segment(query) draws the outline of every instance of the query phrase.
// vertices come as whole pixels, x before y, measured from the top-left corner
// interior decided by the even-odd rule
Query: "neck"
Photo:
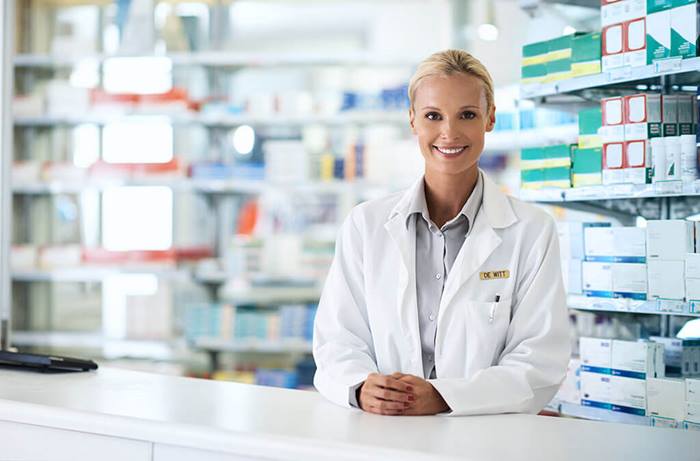
[[[474,166],[462,174],[454,175],[447,175],[426,171],[424,180],[425,196],[430,217],[437,226],[441,227],[460,212],[471,195],[476,185],[479,173],[477,165]]]

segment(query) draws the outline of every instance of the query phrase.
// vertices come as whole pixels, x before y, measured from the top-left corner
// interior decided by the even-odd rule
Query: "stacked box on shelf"
[[[571,187],[571,159],[572,151],[574,146],[568,145],[557,145],[542,147],[521,149],[521,180],[523,188],[535,189],[544,187],[565,188]]]
[[[646,379],[664,377],[663,346],[658,343],[626,341],[581,337],[580,341],[581,363],[580,377],[581,383],[581,405],[601,408],[619,412],[641,415],[645,415],[647,404]]]
[[[522,50],[521,73],[521,83],[525,84],[542,83],[547,75],[547,68],[546,63],[548,59],[548,46],[547,42],[543,41],[525,45]]]
[[[557,222],[557,230],[560,246],[560,256],[563,276],[566,292],[572,294],[578,294],[582,293],[582,278],[581,274],[582,264],[584,257],[583,230],[587,223],[577,222]]]
[[[696,0],[672,0],[673,7],[670,11],[670,35],[671,41],[670,56],[674,57],[689,58],[698,56],[698,41],[700,34],[700,3]]]
[[[577,33],[558,37],[550,40],[532,43],[523,46],[522,53],[521,84],[527,84],[549,82],[554,82],[572,77],[573,52],[574,38],[582,35]],[[578,69],[581,75],[587,75],[595,65],[595,37],[588,37],[587,41],[583,39],[578,45],[579,56]]]
[[[571,76],[573,77],[597,74],[601,72],[601,34],[597,32],[575,36],[572,40],[571,71]]]
[[[583,293],[588,296],[619,298],[629,298],[639,300],[646,300],[647,294],[646,238],[644,229],[633,227],[613,227],[589,226],[584,229],[584,245],[585,259],[582,266]]]
[[[694,226],[692,222],[683,220],[649,220],[647,224],[647,242],[648,286],[648,299],[654,299],[685,300],[685,264],[686,254],[694,252]]]
[[[700,372],[700,339],[686,339],[651,336],[650,340],[664,345],[664,359],[666,366],[666,375],[684,377],[697,376]]]
[[[667,378],[649,378],[646,383],[647,401],[647,413],[651,418],[651,425],[657,427],[676,428],[680,428],[685,418],[686,408],[686,384],[684,379],[665,377]]]

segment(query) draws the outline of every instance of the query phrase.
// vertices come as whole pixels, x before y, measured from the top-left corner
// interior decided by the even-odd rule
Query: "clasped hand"
[[[397,372],[390,375],[384,375],[373,373],[369,375],[358,391],[358,403],[361,409],[368,412],[385,415],[432,415],[447,411],[449,407],[442,397],[430,383],[422,378]]]

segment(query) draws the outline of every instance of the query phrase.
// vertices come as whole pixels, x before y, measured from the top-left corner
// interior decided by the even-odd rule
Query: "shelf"
[[[18,116],[14,118],[14,126],[25,127],[40,127],[68,125],[93,124],[103,125],[113,123],[129,121],[131,117],[136,117],[141,120],[148,117],[160,119],[167,119],[169,123],[176,125],[188,125],[197,124],[209,127],[236,127],[242,125],[267,126],[280,126],[318,124],[336,125],[351,124],[408,123],[408,110],[404,111],[351,111],[330,115],[315,115],[293,116],[274,115],[269,116],[208,114],[190,113],[172,114],[148,112],[132,112],[116,115],[95,114],[77,117],[47,115],[34,117]]]
[[[617,412],[599,408],[583,406],[566,402],[558,403],[560,415],[590,420],[639,425],[648,426],[652,425],[650,417]]]
[[[352,65],[397,66],[414,67],[419,60],[392,55],[371,55],[367,53],[352,53],[336,54],[314,53],[248,53],[225,51],[209,51],[209,52],[175,53],[160,55],[97,55],[78,57],[62,56],[47,54],[17,54],[14,59],[14,67],[19,68],[59,68],[72,67],[82,62],[95,62],[99,63],[112,58],[167,58],[176,66],[240,67],[312,66],[339,66]]]
[[[644,301],[621,298],[612,298],[590,297],[571,294],[567,296],[567,304],[570,309],[603,312],[617,312],[639,314],[674,315],[682,315],[687,316],[700,317],[700,302],[696,301],[689,302],[665,300],[656,300]]]
[[[106,278],[111,276],[129,274],[152,274],[162,278],[181,279],[189,277],[188,271],[160,267],[142,266],[137,267],[122,267],[118,268],[106,267],[84,267],[66,268],[50,270],[14,270],[11,275],[12,281],[19,282],[101,282]]]
[[[219,292],[220,301],[239,305],[248,304],[268,305],[297,303],[316,302],[320,299],[321,291],[319,287],[257,287],[246,289],[230,289],[224,285]]]
[[[184,348],[184,344],[179,344],[183,341],[172,340],[118,339],[107,338],[100,332],[47,332],[25,331],[14,331],[11,338],[13,346],[22,347],[52,348],[67,349],[101,349],[105,357],[125,356],[158,359],[172,359],[175,349]]]
[[[697,75],[693,78],[692,73],[700,71],[700,57],[685,59],[671,59],[660,61],[650,65],[638,67],[624,67],[593,75],[578,77],[553,83],[521,85],[521,99],[536,98],[569,93],[595,88],[601,88],[634,82],[641,82],[667,75],[690,74],[688,83],[697,85]]]
[[[520,198],[525,201],[546,203],[551,202],[567,202],[621,199],[655,198],[670,197],[693,196],[700,195],[700,179],[690,183],[679,181],[665,181],[652,184],[622,184],[589,186],[566,189],[542,189],[536,190],[520,189]]]
[[[213,352],[250,352],[273,353],[311,353],[312,349],[312,345],[310,341],[295,339],[271,341],[256,339],[229,340],[217,338],[198,338],[193,344],[195,348]]]
[[[577,124],[567,124],[544,128],[513,131],[495,131],[490,133],[486,133],[484,151],[499,151],[516,150],[524,148],[536,147],[549,144],[571,144],[577,142],[579,129]]]

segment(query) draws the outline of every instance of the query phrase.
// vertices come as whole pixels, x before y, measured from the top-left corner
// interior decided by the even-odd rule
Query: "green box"
[[[549,41],[543,41],[539,42],[536,42],[524,45],[522,48],[522,57],[525,58],[534,57],[546,54],[549,50]]]
[[[574,37],[572,40],[572,53],[571,58],[573,63],[579,63],[600,60],[601,58],[601,35],[599,31],[594,33],[589,33]]]
[[[690,4],[695,4],[697,0],[671,0],[672,8],[676,8],[682,6],[684,6]]]
[[[544,79],[547,75],[547,65],[543,63],[544,64],[537,64],[526,66],[521,67],[521,78],[524,82],[529,81],[535,81]]]
[[[579,111],[578,117],[579,135],[597,135],[599,130],[602,126],[602,111],[600,107],[596,107],[598,108],[586,109]]]
[[[521,149],[521,159],[526,161],[531,160],[540,160],[544,158],[543,148],[539,147],[532,148],[525,148]]]
[[[671,10],[665,10],[649,14],[646,19],[647,58],[647,64],[652,64],[654,61],[668,58],[671,54]]]
[[[575,174],[589,174],[602,172],[602,148],[591,148],[589,149],[579,149],[575,152],[574,157],[572,171]]]
[[[557,167],[555,168],[548,168],[544,169],[544,182],[555,181],[570,181],[571,169],[567,167]]]
[[[534,169],[530,170],[521,170],[521,182],[526,183],[540,182],[544,181],[544,169]]]
[[[667,10],[672,8],[675,0],[647,0],[647,15],[661,11]]]
[[[545,158],[550,159],[571,158],[571,145],[565,144],[558,145],[548,146],[545,149]]]
[[[674,57],[678,56],[684,58],[696,57],[698,53],[698,42],[700,25],[698,19],[699,14],[698,9],[700,5],[693,1],[692,3],[677,7],[670,10],[670,32],[671,38],[670,55]]]

